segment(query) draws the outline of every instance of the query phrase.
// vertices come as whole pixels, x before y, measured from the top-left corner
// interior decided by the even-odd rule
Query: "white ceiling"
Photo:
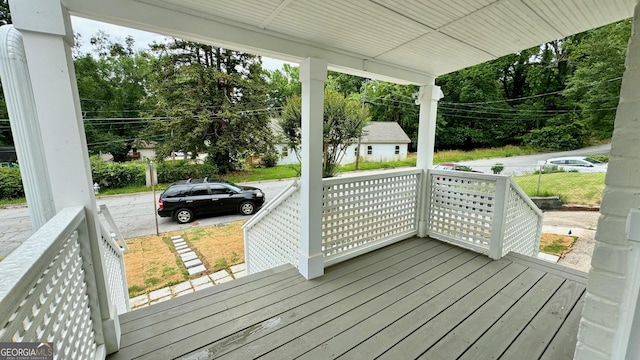
[[[94,19],[209,43],[295,62],[310,56],[324,58],[335,69],[363,76],[400,82],[429,83],[434,77],[546,42],[630,17],[636,0],[345,0],[62,0],[72,13]]]

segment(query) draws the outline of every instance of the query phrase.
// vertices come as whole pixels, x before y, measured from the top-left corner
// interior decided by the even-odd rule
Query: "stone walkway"
[[[171,286],[153,291],[147,294],[140,295],[129,300],[131,310],[134,310],[179,296],[194,292],[198,290],[217,285],[240,278],[246,275],[246,268],[244,263],[229,267],[229,271],[225,270],[221,270],[210,275],[206,275]]]

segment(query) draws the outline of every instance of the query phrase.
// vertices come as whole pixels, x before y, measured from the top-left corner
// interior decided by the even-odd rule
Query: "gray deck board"
[[[292,266],[286,265],[125,314],[120,318],[123,332],[121,350],[111,355],[109,359],[159,358],[226,359],[342,358],[463,359],[519,358],[524,354],[531,358],[572,359],[584,295],[586,275],[533,259],[511,254],[501,260],[493,261],[482,255],[434,240],[412,238],[326,268],[324,276],[310,281],[304,280]]]

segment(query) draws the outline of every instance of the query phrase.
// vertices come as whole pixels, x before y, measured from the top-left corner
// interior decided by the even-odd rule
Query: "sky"
[[[73,32],[81,34],[81,52],[86,53],[91,51],[90,38],[100,30],[104,30],[110,37],[112,41],[123,43],[126,37],[130,34],[135,40],[136,48],[145,49],[147,45],[155,42],[163,42],[164,36],[153,33],[138,30],[91,20],[79,17],[71,16]],[[263,68],[269,70],[281,69],[284,62],[279,60],[263,57]]]

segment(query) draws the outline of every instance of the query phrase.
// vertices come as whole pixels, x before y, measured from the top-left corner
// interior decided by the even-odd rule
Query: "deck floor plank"
[[[456,358],[460,356],[481,336],[500,319],[506,311],[507,311],[541,280],[545,273],[536,269],[529,268],[487,302],[483,304],[471,315],[461,322],[451,331],[420,357],[426,359],[447,359]]]
[[[538,359],[543,353],[551,341],[556,331],[549,331],[560,328],[571,311],[582,296],[586,286],[567,280],[545,305],[532,321],[528,325],[502,356],[501,359],[521,359],[523,353],[532,358]],[[532,342],[531,339],[537,339]]]
[[[420,276],[424,285],[417,291],[377,313],[372,314],[364,309],[362,314],[355,317],[365,319],[359,323],[351,322],[349,318],[340,318],[335,325],[330,323],[318,329],[316,334],[310,333],[309,339],[314,341],[312,350],[300,357],[304,359],[324,359],[337,357],[347,352],[347,357],[374,358],[382,353],[381,346],[387,348],[389,343],[394,343],[405,337],[400,334],[408,330],[405,327],[415,323],[415,319],[423,319],[429,315],[423,312],[427,308],[434,309],[439,305],[443,306],[461,293],[466,292],[474,280],[465,281],[466,276],[475,276],[479,279],[478,268],[490,264],[488,258],[476,254],[469,251],[463,254],[467,258],[457,257],[446,263],[447,267],[435,268]],[[290,354],[294,350],[299,353],[301,349],[295,349],[295,344],[290,344]],[[280,352],[275,352],[270,358],[275,359]],[[321,343],[317,341],[324,338],[328,339]],[[390,334],[386,334],[386,330],[391,328]],[[336,336],[323,335],[332,333]],[[425,305],[434,303],[433,307]],[[400,335],[396,341],[391,340]],[[333,331],[334,327],[340,331]]]
[[[356,285],[320,297],[311,302],[289,310],[283,314],[278,315],[278,326],[269,326],[267,330],[263,330],[268,326],[265,322],[257,324],[245,330],[241,338],[234,336],[226,338],[203,349],[203,353],[215,354],[217,359],[227,359],[241,358],[251,355],[260,355],[297,338],[323,324],[347,313],[355,308],[376,300],[378,296],[392,296],[396,301],[407,295],[420,284],[408,284],[418,272],[428,271],[428,266],[435,267],[462,253],[461,249],[453,248],[443,251],[438,248],[433,248],[411,258],[412,263],[405,263],[408,269],[386,278],[368,276],[367,281],[361,281]],[[243,349],[237,353],[232,351],[250,342],[251,354],[243,353]],[[397,269],[400,264],[396,264],[393,268]]]
[[[584,294],[574,308],[558,332],[541,358],[541,360],[570,359],[573,357],[577,341],[576,333],[575,329],[578,329],[584,303]]]
[[[586,284],[586,274],[515,254],[494,262],[485,256],[431,239],[411,238],[329,267],[321,278],[307,281],[289,264],[121,315],[122,349],[108,356],[109,360],[138,358],[159,359],[181,358],[190,359],[277,359],[292,358],[315,359],[345,358],[349,359],[382,358],[468,359],[519,358],[524,354],[532,358],[569,360],[573,357]]]
[[[426,321],[418,328],[408,336],[389,348],[379,359],[410,359],[418,358],[431,347],[435,344],[480,307],[487,302],[527,269],[524,265],[511,263],[486,281],[480,284],[468,293],[431,319]]]
[[[538,312],[547,302],[566,280],[551,274],[546,274],[540,282],[539,282],[513,306],[459,358],[462,360],[472,359],[476,360],[493,359],[499,358],[502,354],[520,334]]]

